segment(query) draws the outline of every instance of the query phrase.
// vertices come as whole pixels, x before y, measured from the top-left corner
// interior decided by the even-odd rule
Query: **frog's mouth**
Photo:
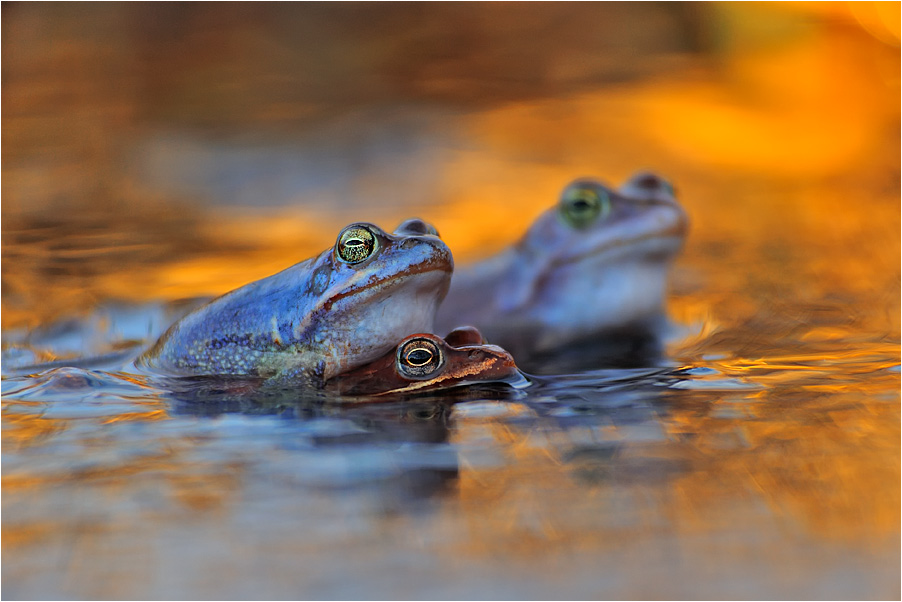
[[[677,203],[657,203],[641,216],[623,220],[619,223],[610,223],[603,236],[594,239],[590,238],[583,244],[576,244],[567,251],[552,262],[557,265],[584,263],[605,263],[625,258],[645,259],[655,261],[662,261],[676,255],[682,249],[688,230],[688,219],[684,210]]]
[[[439,302],[445,297],[453,270],[453,266],[436,261],[425,264],[418,264],[393,274],[362,282],[357,287],[358,281],[352,279],[351,286],[344,286],[345,290],[323,295],[325,298],[319,308],[330,312],[334,305],[345,299],[359,295],[364,298],[368,298],[378,296],[380,292],[390,294],[395,289],[408,285],[413,277],[435,273],[440,281],[442,274],[446,275],[447,280],[440,293]]]

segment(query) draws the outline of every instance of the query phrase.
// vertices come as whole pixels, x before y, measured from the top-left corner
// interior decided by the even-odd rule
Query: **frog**
[[[487,343],[478,329],[471,327],[462,327],[453,330],[443,338],[431,333],[416,333],[405,338],[393,349],[373,362],[345,372],[326,383],[325,390],[343,396],[356,396],[377,397],[402,394],[415,394],[479,383],[503,382],[516,386],[524,385],[527,379],[519,371],[513,357],[503,348]]]
[[[560,351],[576,356],[584,354],[586,345],[592,348],[591,367],[638,365],[659,355],[661,337],[665,329],[665,299],[670,268],[684,244],[688,229],[688,217],[669,182],[652,172],[638,172],[616,189],[594,178],[578,178],[565,186],[556,205],[542,213],[515,244],[475,264],[458,268],[437,317],[436,326],[443,329],[458,324],[470,324],[480,329],[488,339],[511,352],[520,366],[541,373],[548,356]]]
[[[357,368],[382,356],[407,335],[431,331],[437,306],[446,295],[453,270],[453,256],[432,225],[415,217],[400,224],[392,234],[369,222],[355,222],[340,230],[333,247],[275,274],[243,286],[213,300],[176,321],[136,363],[141,369],[173,376],[247,376],[317,388],[341,372]]]

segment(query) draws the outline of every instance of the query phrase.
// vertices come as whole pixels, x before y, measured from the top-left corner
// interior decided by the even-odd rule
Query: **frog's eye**
[[[378,248],[378,242],[374,233],[369,229],[361,225],[354,225],[346,228],[340,234],[336,244],[336,251],[339,257],[344,261],[350,264],[354,264],[362,262],[372,256]]]
[[[436,343],[429,339],[423,338],[414,338],[400,347],[396,360],[397,367],[401,374],[409,378],[424,378],[428,377],[438,370],[444,363],[442,351]]]
[[[559,206],[559,210],[562,217],[567,223],[577,228],[587,226],[599,218],[605,217],[610,211],[610,198],[605,190],[583,186],[574,186],[566,189],[563,194]]]

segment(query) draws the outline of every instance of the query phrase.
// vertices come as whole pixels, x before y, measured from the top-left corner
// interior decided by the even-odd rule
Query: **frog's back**
[[[169,373],[179,374],[266,375],[277,372],[280,364],[299,362],[308,347],[304,321],[318,298],[317,291],[328,287],[328,281],[318,282],[320,256],[297,264],[271,277],[251,283],[218,298],[174,324],[138,362],[143,365]],[[286,356],[295,356],[289,361]]]

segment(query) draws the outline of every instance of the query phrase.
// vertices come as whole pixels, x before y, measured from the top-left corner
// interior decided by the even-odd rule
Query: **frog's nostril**
[[[662,180],[658,177],[652,174],[645,174],[638,178],[637,178],[635,182],[638,187],[648,190],[653,190],[662,187]]]
[[[418,218],[412,218],[401,223],[395,231],[396,234],[419,235],[427,235],[440,236],[436,228],[430,224]]]

